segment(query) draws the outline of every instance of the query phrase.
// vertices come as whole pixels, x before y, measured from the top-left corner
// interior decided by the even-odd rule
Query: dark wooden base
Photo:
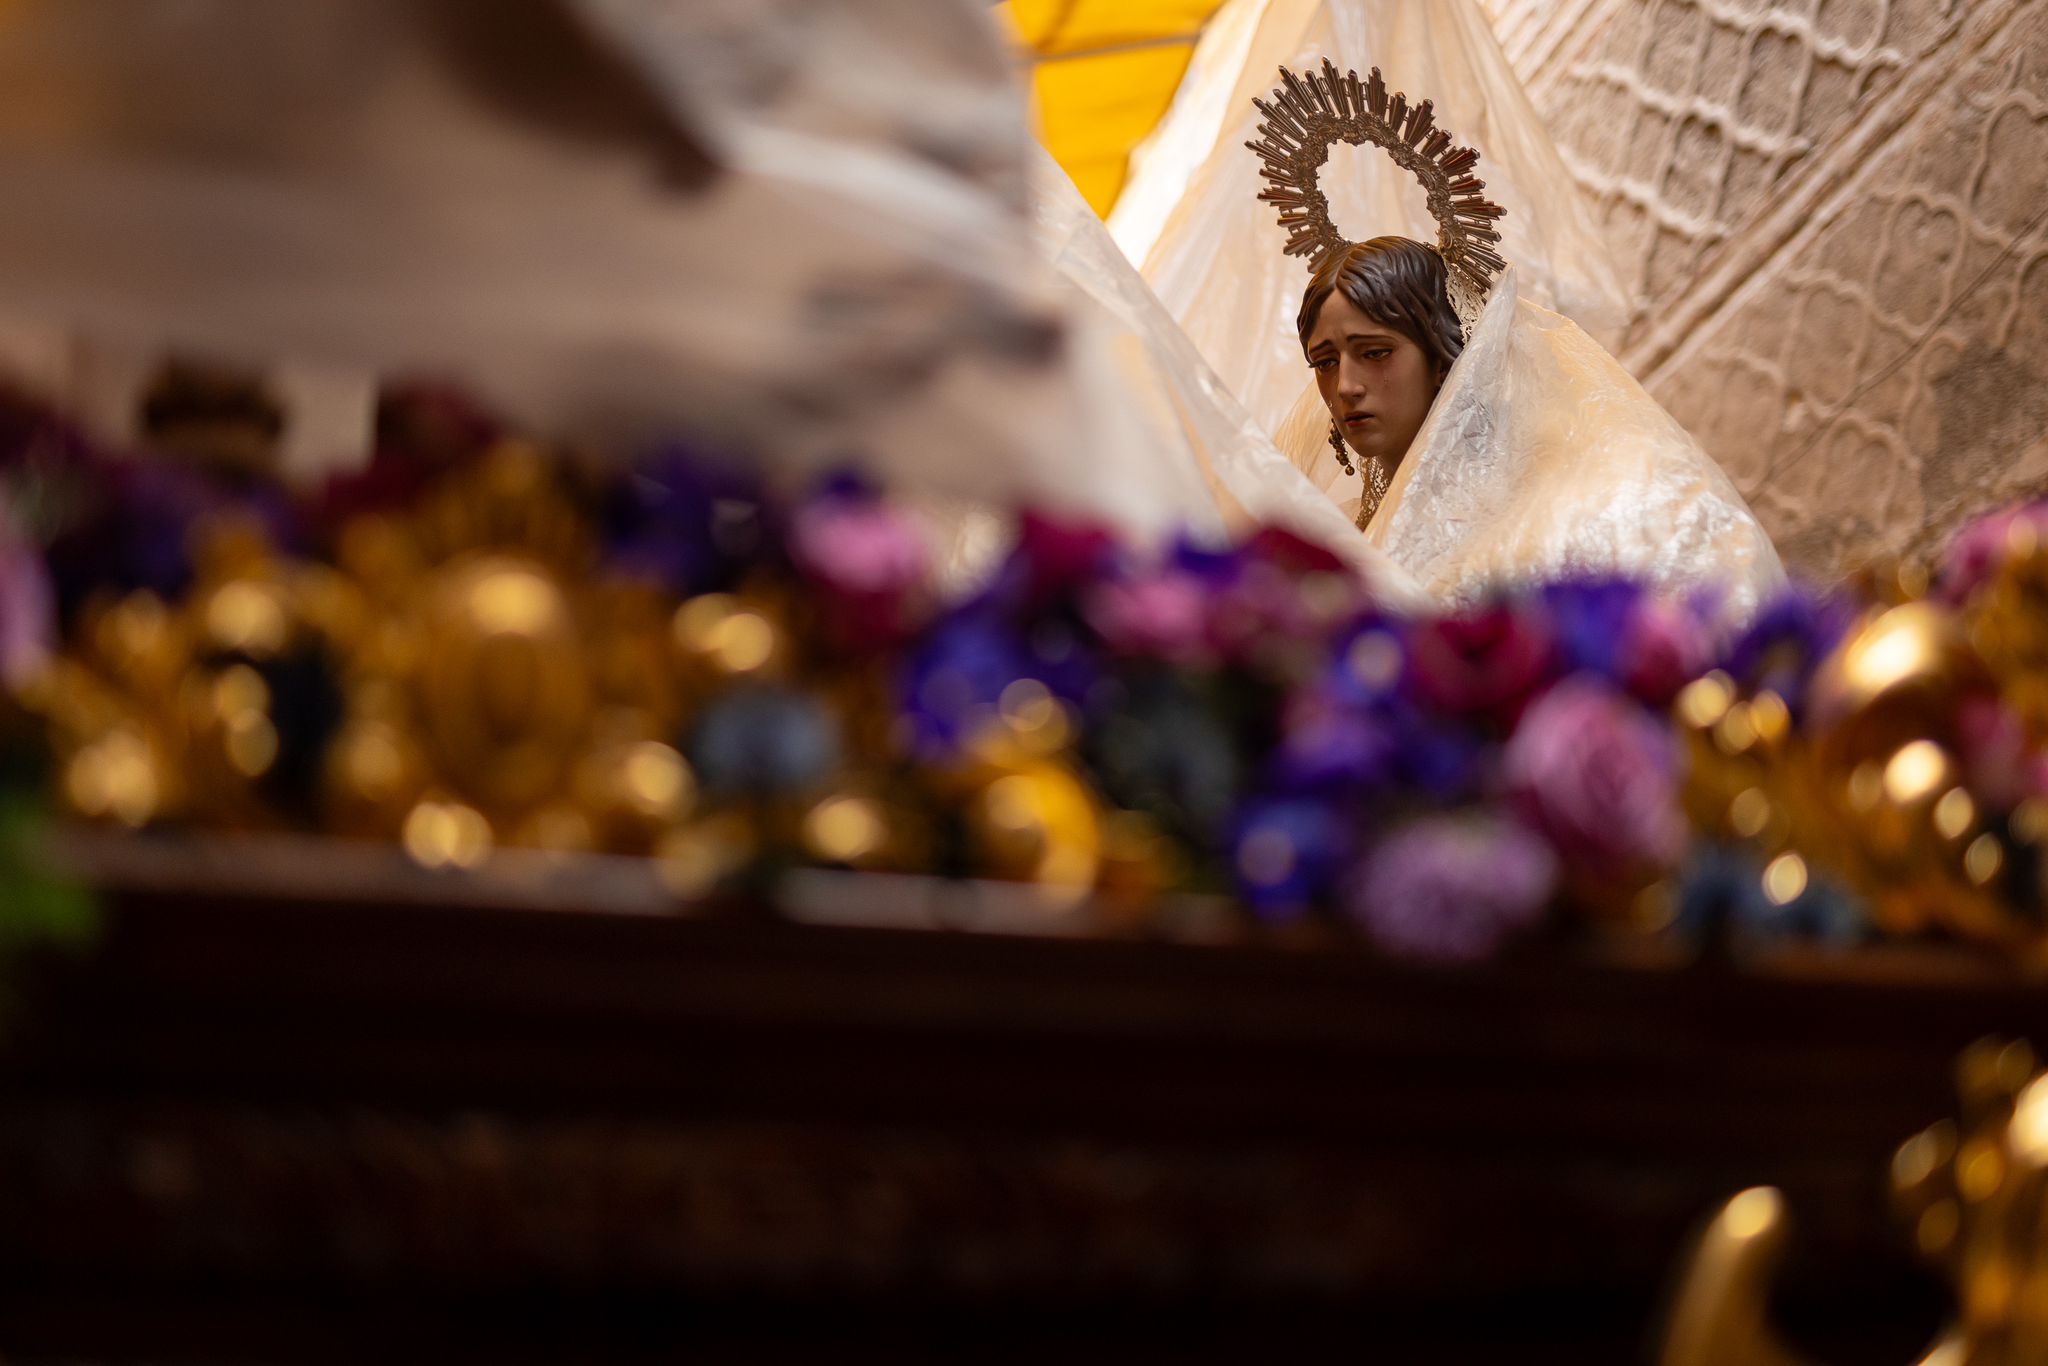
[[[757,1361],[1235,1360],[1286,1355],[1408,1362],[1638,1360],[1687,1231],[1723,1198],[1752,1183],[1784,1187],[1798,1226],[1783,1308],[1794,1334],[1843,1359],[1904,1360],[1934,1326],[1940,1293],[1906,1261],[1882,1193],[1891,1148],[1950,1109],[1954,1053],[1988,1032],[2048,1041],[2048,993],[1982,961],[1931,952],[1787,957],[1741,971],[1595,958],[1537,958],[1474,971],[1420,971],[1349,949],[1087,940],[786,923],[737,910],[711,917],[466,905],[455,885],[437,903],[127,888],[109,892],[107,934],[90,958],[41,964],[0,1058],[0,1354],[21,1359],[336,1361],[663,1358]]]

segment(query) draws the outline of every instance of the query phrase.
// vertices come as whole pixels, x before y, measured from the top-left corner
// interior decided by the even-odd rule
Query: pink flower
[[[2048,760],[2028,742],[2024,724],[2014,711],[1995,696],[1978,695],[1962,698],[1956,709],[1957,740],[1968,787],[1977,798],[1994,810],[2008,811],[2026,799],[2048,793]]]
[[[18,686],[34,672],[46,657],[53,637],[54,613],[49,576],[38,552],[13,534],[4,502],[0,502],[0,686]]]
[[[1632,695],[1657,708],[1667,707],[1681,689],[1705,669],[1709,655],[1709,640],[1705,629],[1697,615],[1667,600],[1646,595],[1628,616],[1616,657],[1624,684]]]
[[[895,509],[880,501],[837,496],[820,498],[799,509],[791,522],[789,542],[798,569],[833,596],[833,629],[850,639],[894,639],[910,628],[910,604],[926,580],[927,562],[926,548],[915,526]]]
[[[1323,623],[1303,592],[1303,580],[1264,560],[1246,559],[1238,573],[1220,588],[1212,602],[1210,622],[1211,636],[1228,658],[1244,662],[1275,662],[1320,637]]]
[[[1510,789],[1580,882],[1614,886],[1675,866],[1683,855],[1687,835],[1676,792],[1676,757],[1670,735],[1656,719],[1615,689],[1586,675],[1577,675],[1549,690],[1528,707],[1504,750],[1502,773]]]
[[[1332,551],[1283,527],[1270,525],[1261,527],[1243,542],[1243,551],[1248,557],[1272,564],[1290,574],[1341,573],[1346,570],[1345,562]]]
[[[1549,673],[1553,654],[1548,634],[1535,615],[1519,613],[1505,606],[1495,606],[1420,624],[1409,643],[1412,684],[1423,700],[1450,714],[1488,713],[1510,721]]]
[[[1159,657],[1183,665],[1198,663],[1208,656],[1208,596],[1201,581],[1189,574],[1171,569],[1128,580],[1105,582],[1091,589],[1084,601],[1084,612],[1089,622],[1112,648],[1127,654]]]
[[[926,566],[925,548],[914,526],[886,503],[850,498],[824,498],[813,502],[796,512],[791,529],[791,547],[802,569],[829,587],[856,594],[903,592],[922,581]]]
[[[1938,577],[1939,595],[1950,603],[1962,604],[1995,572],[2016,543],[2024,545],[2048,541],[2048,501],[2002,510],[1977,519],[1956,535],[1948,547]]]
[[[1343,903],[1346,912],[1383,949],[1404,956],[1443,961],[1482,960],[1540,921],[1557,884],[1557,860],[1543,839],[1510,820],[1488,813],[1425,816],[1389,835],[1347,881]]]

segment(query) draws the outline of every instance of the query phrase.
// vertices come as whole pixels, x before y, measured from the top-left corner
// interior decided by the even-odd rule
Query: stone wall
[[[1881,554],[1925,552],[1974,511],[2048,485],[2048,37],[2048,0],[1492,0],[1498,32],[1597,211],[1639,298],[1617,354],[1732,473],[1796,569],[1826,577]]]

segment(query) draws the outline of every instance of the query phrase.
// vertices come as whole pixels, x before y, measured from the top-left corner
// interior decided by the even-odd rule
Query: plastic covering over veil
[[[1456,603],[1498,584],[1540,578],[1621,573],[1645,579],[1670,593],[1719,593],[1724,610],[1742,616],[1785,583],[1776,550],[1726,475],[1608,353],[1568,319],[1515,295],[1512,273],[1497,287],[1364,535],[1421,580],[1428,591]]]

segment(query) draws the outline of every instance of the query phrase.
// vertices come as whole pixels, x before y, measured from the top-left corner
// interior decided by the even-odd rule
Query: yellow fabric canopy
[[[1153,129],[1168,107],[1183,76],[1202,27],[1222,0],[1008,0],[994,9],[1012,30],[1032,65],[1032,85],[1039,136],[1099,215],[1108,213],[1124,183],[1129,151]]]

